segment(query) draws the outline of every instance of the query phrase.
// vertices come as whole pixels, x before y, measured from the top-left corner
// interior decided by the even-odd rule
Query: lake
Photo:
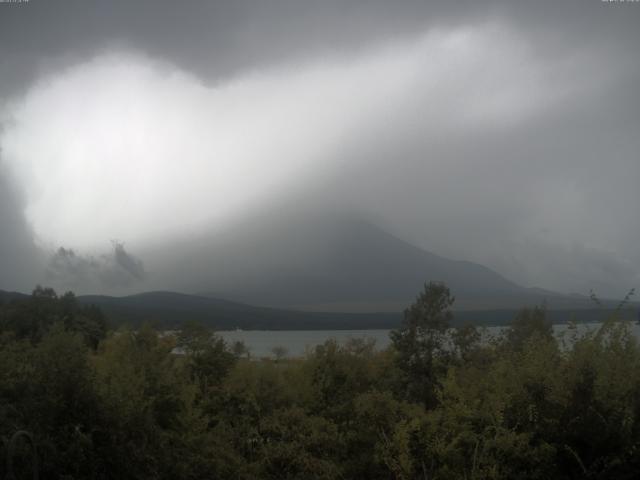
[[[237,341],[243,341],[253,357],[273,357],[272,350],[276,347],[284,347],[287,351],[287,356],[295,357],[304,355],[307,350],[321,344],[330,339],[335,339],[338,343],[343,344],[351,338],[373,339],[377,349],[384,349],[391,343],[388,328],[379,330],[299,330],[271,331],[249,330],[217,331],[216,333],[229,343]],[[487,327],[482,329],[484,337],[498,336],[505,327]],[[594,330],[599,327],[599,323],[577,324],[578,333],[585,332],[589,330]],[[569,324],[558,324],[553,327],[556,335],[560,335],[568,329]],[[640,325],[632,324],[632,330],[636,336],[640,337]]]

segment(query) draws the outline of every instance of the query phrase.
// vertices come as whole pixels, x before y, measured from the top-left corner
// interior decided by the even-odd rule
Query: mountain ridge
[[[76,298],[81,305],[95,305],[103,311],[114,328],[124,324],[136,327],[146,322],[163,329],[178,329],[186,321],[196,321],[218,330],[233,330],[237,329],[254,330],[356,330],[397,328],[401,324],[402,311],[392,312],[355,313],[345,312],[312,312],[269,308],[243,304],[222,299],[216,299],[168,291],[151,291],[126,296],[82,295]],[[521,309],[462,310],[454,311],[452,326],[471,324],[477,326],[499,326],[508,325]],[[547,317],[553,323],[565,323],[573,319],[582,322],[595,322],[604,320],[612,308],[598,308],[574,310],[547,310]],[[27,294],[16,292],[0,292],[0,303],[25,300],[29,298]],[[633,320],[636,316],[626,309],[622,314],[625,319]]]
[[[237,302],[276,308],[312,311],[366,313],[372,311],[398,312],[412,302],[425,283],[432,281],[441,281],[447,284],[456,298],[456,310],[498,309],[516,309],[522,306],[547,302],[552,308],[593,308],[587,297],[569,296],[543,289],[523,287],[484,265],[466,260],[449,259],[412,244],[367,221],[347,217],[299,216],[273,222],[265,219],[234,227],[223,233],[186,246],[181,257],[166,266],[166,271],[178,277],[192,280],[176,290],[194,292],[202,296],[225,298]]]

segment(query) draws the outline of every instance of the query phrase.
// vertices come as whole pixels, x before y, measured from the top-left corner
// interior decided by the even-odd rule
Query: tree
[[[275,358],[276,362],[279,362],[285,358],[288,354],[288,350],[286,347],[282,346],[275,346],[271,351],[273,355]]]
[[[238,358],[245,357],[250,359],[250,351],[246,344],[241,340],[237,340],[232,343],[231,348],[232,353]]]
[[[223,339],[215,334],[211,329],[197,322],[185,322],[178,336],[177,345],[184,353],[193,379],[199,383],[202,392],[206,392],[211,387],[219,385],[237,361],[237,357],[233,353],[229,352]]]
[[[452,345],[455,349],[455,351],[461,361],[469,361],[473,353],[478,350],[482,336],[480,331],[475,326],[470,324],[468,324],[455,328],[451,333],[451,337]]]
[[[453,315],[450,309],[455,300],[447,286],[440,282],[431,282],[425,285],[424,290],[417,298],[414,304],[405,310],[403,323],[398,330],[393,330],[390,335],[397,354],[397,360],[398,366],[404,375],[404,385],[409,399],[424,403],[426,407],[433,407],[436,403],[437,374],[442,367],[441,357],[444,353],[445,335]]]
[[[522,350],[527,342],[535,336],[548,340],[553,340],[553,329],[552,324],[546,317],[546,307],[544,306],[537,306],[532,309],[526,308],[520,311],[508,329],[504,332],[504,340],[509,347],[515,350]]]
[[[11,332],[17,339],[28,339],[34,344],[39,342],[56,323],[63,323],[65,331],[81,334],[85,344],[95,350],[102,339],[106,338],[107,328],[107,322],[105,317],[98,307],[91,305],[80,305],[72,292],[68,292],[61,296],[57,295],[54,289],[37,286],[30,297],[23,299],[15,299],[3,307],[0,312],[0,332]]]

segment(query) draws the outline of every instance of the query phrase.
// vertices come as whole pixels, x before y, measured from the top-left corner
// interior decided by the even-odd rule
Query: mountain
[[[250,330],[340,330],[383,329],[398,328],[403,315],[399,312],[389,313],[362,313],[310,312],[259,307],[223,300],[171,292],[148,292],[140,294],[122,297],[96,296],[79,296],[78,301],[83,304],[98,305],[114,325],[127,324],[135,326],[147,322],[168,329],[179,328],[184,321],[197,321],[219,330],[241,329]],[[454,314],[453,326],[470,324],[482,326],[508,325],[518,313],[516,309],[459,311]],[[604,320],[611,310],[593,309],[579,311],[575,319],[582,322],[594,322]],[[565,323],[573,319],[576,312],[569,310],[551,310],[547,312],[549,320],[555,323]],[[633,312],[626,310],[622,313],[625,319],[634,320]]]
[[[0,303],[9,302],[13,300],[20,300],[28,298],[28,295],[23,293],[17,292],[12,292],[0,290]]]
[[[530,289],[520,286],[487,267],[473,262],[448,259],[415,246],[366,221],[344,217],[298,215],[274,220],[261,219],[236,226],[216,235],[182,245],[178,252],[158,254],[153,263],[160,266],[161,277],[182,279],[171,288],[216,298],[227,298],[248,304],[309,311],[360,312],[382,311],[399,312],[410,304],[427,281],[444,281],[456,297],[456,308],[460,310],[497,309],[515,309],[544,302],[551,308],[593,308],[587,297],[567,296],[539,289]]]
[[[178,329],[184,321],[198,321],[217,330],[233,330],[238,328],[248,330],[353,330],[398,328],[402,317],[401,312],[385,313],[360,313],[310,312],[259,307],[229,301],[173,292],[156,291],[120,297],[97,295],[87,295],[77,297],[79,303],[86,305],[96,305],[104,312],[113,327],[125,324],[135,327],[147,322],[159,328]],[[512,309],[455,311],[452,326],[467,324],[482,326],[508,325],[518,312]],[[570,310],[551,310],[547,312],[548,319],[554,323],[565,323],[573,319],[583,322],[600,322],[611,313],[611,309],[590,309],[577,312]],[[20,293],[0,291],[0,303],[28,300],[29,295]],[[635,313],[626,308],[621,314],[625,319],[634,320]]]
[[[580,317],[595,306],[587,296],[565,295],[542,289],[522,287],[484,266],[471,262],[448,259],[415,246],[368,222],[344,216],[316,215],[278,215],[277,219],[267,216],[240,223],[216,234],[195,239],[191,236],[169,248],[165,245],[145,260],[151,268],[148,277],[158,279],[158,284],[146,288],[163,290],[122,297],[80,296],[81,302],[97,304],[117,323],[157,322],[171,326],[186,320],[199,320],[219,328],[386,328],[397,325],[402,312],[414,299],[427,281],[444,281],[457,299],[454,305],[457,320],[485,324],[506,324],[520,308],[545,303],[550,312],[559,312],[553,321],[567,321],[571,311],[581,310]],[[18,298],[21,294],[0,292],[0,302]],[[615,307],[615,302],[603,301],[605,309]],[[200,292],[194,296],[176,292]]]
[[[167,328],[178,328],[183,321],[198,321],[219,330],[242,328],[240,329],[345,329],[396,328],[401,318],[400,313],[365,314],[305,312],[258,307],[229,301],[173,292],[147,292],[135,295],[120,297],[93,295],[79,296],[78,301],[83,304],[90,304],[98,306],[114,324],[138,325],[147,322]]]

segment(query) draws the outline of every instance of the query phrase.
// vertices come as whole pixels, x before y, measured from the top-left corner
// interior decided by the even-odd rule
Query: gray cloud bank
[[[60,247],[51,257],[47,266],[46,279],[52,284],[68,289],[79,289],[83,291],[112,291],[119,288],[132,286],[143,280],[145,276],[144,265],[141,261],[126,251],[124,244],[117,242],[113,242],[113,249],[110,253],[97,256],[78,254],[73,250]]]
[[[34,244],[32,234],[22,214],[20,195],[9,180],[0,158],[0,288],[8,290],[27,290],[33,287],[33,281],[38,276],[41,264],[42,254]]]
[[[181,250],[178,238],[193,229],[206,238],[228,225],[228,217],[252,212],[262,203],[307,205],[313,209],[354,212],[400,237],[439,254],[484,263],[517,282],[570,292],[593,288],[606,295],[620,295],[638,283],[640,219],[635,210],[640,201],[638,60],[640,5],[597,2],[366,2],[362,1],[186,2],[32,2],[22,5],[0,5],[0,97],[17,116],[5,118],[5,149],[13,156],[0,171],[0,280],[9,287],[14,280],[19,289],[37,274],[33,225],[43,225],[74,248],[56,252],[48,267],[58,282],[91,290],[138,288],[146,282],[161,287],[170,280],[142,274],[141,262],[124,251],[88,257],[81,254],[83,235],[75,230],[85,217],[76,204],[61,203],[57,216],[40,209],[40,224],[28,197],[38,172],[51,171],[44,179],[56,182],[56,172],[81,172],[75,163],[57,157],[25,174],[26,160],[48,155],[25,147],[36,143],[54,148],[63,135],[46,137],[47,121],[32,122],[25,104],[49,119],[52,92],[74,92],[95,111],[104,107],[91,92],[108,95],[121,74],[132,92],[148,93],[149,103],[167,108],[139,118],[158,143],[153,147],[140,140],[139,149],[152,151],[160,160],[135,164],[137,152],[128,142],[129,159],[116,149],[118,174],[110,188],[108,170],[100,170],[104,196],[94,198],[95,205],[106,205],[85,228],[100,238],[129,238],[133,224],[148,233],[136,239],[136,253]],[[244,198],[242,191],[260,192],[253,204],[239,205],[208,231],[206,213],[227,198],[229,203]],[[139,208],[128,200],[127,177],[132,189],[154,174],[146,202]],[[231,157],[218,187],[208,158]],[[207,143],[220,130],[231,146]],[[70,145],[90,155],[103,155],[78,141]],[[175,122],[176,129],[161,136],[160,121]],[[91,118],[70,119],[69,132]],[[69,102],[68,111],[90,116],[92,111],[77,109]],[[118,131],[107,122],[95,132]],[[144,78],[143,89],[135,90],[135,78]],[[188,132],[183,138],[174,133],[179,126]],[[193,217],[193,226],[176,222]],[[189,146],[171,149],[183,139]],[[163,203],[153,196],[165,191]],[[264,142],[270,122],[274,130]]]

